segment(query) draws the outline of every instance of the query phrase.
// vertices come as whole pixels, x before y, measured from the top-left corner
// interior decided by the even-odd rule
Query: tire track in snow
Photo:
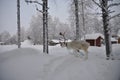
[[[44,65],[43,74],[44,75],[43,80],[54,80],[51,78],[54,78],[54,76],[59,74],[63,71],[69,66],[71,65],[71,63],[77,62],[75,61],[81,58],[77,58],[71,55],[66,55],[68,56],[63,56],[57,57],[53,59],[51,59],[48,63]]]
[[[46,64],[44,65],[43,72],[43,77],[44,75],[43,80],[50,80],[51,77],[53,72],[54,72],[54,69],[61,64],[64,60],[63,61],[63,56],[59,56],[61,57],[56,57],[52,59]],[[56,62],[57,62],[57,63],[56,64]]]

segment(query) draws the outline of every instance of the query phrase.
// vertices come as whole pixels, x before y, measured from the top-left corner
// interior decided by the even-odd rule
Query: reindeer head
[[[63,37],[63,38],[62,42],[60,38],[59,41],[61,47],[66,47],[67,43],[66,44],[65,32],[64,33],[60,32],[59,35]]]

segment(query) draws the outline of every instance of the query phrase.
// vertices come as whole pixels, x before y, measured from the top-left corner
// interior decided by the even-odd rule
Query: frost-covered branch
[[[119,6],[120,4],[120,3],[112,3],[114,4],[110,4],[107,8],[109,8],[115,6]]]
[[[103,4],[101,0],[99,0],[99,3],[98,3],[94,0],[92,0],[96,5],[102,9],[104,9],[107,13],[107,8],[103,6]]]
[[[109,18],[109,20],[115,18],[116,17],[120,17],[120,13],[117,14]]]
[[[114,13],[116,11],[110,11],[109,9],[108,13],[111,14],[109,13]]]
[[[38,9],[37,5],[35,5],[37,11],[41,12],[42,14],[43,12],[43,11]]]
[[[36,3],[40,5],[44,5],[43,4],[38,2],[38,1],[26,0],[24,1],[27,3]]]
[[[93,2],[101,8],[102,8],[102,6],[94,0],[92,0]]]

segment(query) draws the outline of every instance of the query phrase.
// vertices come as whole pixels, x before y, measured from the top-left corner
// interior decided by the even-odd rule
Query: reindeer
[[[80,50],[83,50],[86,54],[85,59],[88,59],[88,53],[89,43],[85,41],[82,41],[74,40],[70,42],[66,42],[65,33],[61,33],[60,31],[60,34],[58,35],[60,35],[64,38],[64,42],[59,41],[61,42],[59,42],[61,47],[66,47],[67,49],[71,49],[76,52],[80,52]]]

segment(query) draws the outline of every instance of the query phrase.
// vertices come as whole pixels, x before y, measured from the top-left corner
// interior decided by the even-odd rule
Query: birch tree
[[[79,16],[78,11],[79,13],[78,9],[79,11],[78,0],[74,0],[75,10],[75,16],[76,28],[76,40],[79,40],[80,38],[80,31],[79,20]]]
[[[39,2],[35,0],[25,0],[26,3],[32,3],[37,4],[36,6],[36,10],[42,13],[43,15],[43,52],[48,54],[48,0],[42,0],[42,3]],[[38,5],[41,5],[42,6],[42,10],[39,10],[37,6]]]
[[[112,53],[111,40],[110,39],[111,37],[110,32],[111,34],[111,29],[109,27],[109,22],[111,19],[117,17],[115,16],[120,16],[120,13],[117,14],[113,16],[110,16],[110,13],[114,12],[110,10],[111,7],[118,6],[120,5],[120,2],[115,3],[111,3],[114,1],[112,0],[99,0],[99,2],[96,2],[95,0],[91,0],[100,7],[102,12],[102,16],[103,24],[104,32],[106,47],[106,54],[107,60],[111,58],[110,57]],[[110,1],[110,5],[109,3]]]
[[[7,31],[5,31],[0,34],[1,36],[1,40],[2,42],[6,42],[11,36],[9,32]]]
[[[18,41],[17,45],[18,43],[18,48],[22,47],[21,46],[21,36],[20,32],[21,34],[20,23],[20,0],[17,0],[17,23],[18,35]]]
[[[94,16],[92,15],[93,16],[89,15],[92,13],[90,13],[93,6],[92,5],[93,3],[89,0],[78,0],[78,14],[79,18],[78,16],[79,20],[79,33],[80,31],[79,36],[80,38],[84,36],[83,35],[87,34],[87,32],[94,32],[89,30],[89,29],[93,30],[95,30],[91,28],[93,28],[91,23],[91,19],[94,19],[90,17]],[[69,12],[70,16],[69,17],[70,25],[72,29],[72,31],[71,32],[76,35],[76,23],[75,8],[75,4],[73,2],[70,4],[70,8]]]

